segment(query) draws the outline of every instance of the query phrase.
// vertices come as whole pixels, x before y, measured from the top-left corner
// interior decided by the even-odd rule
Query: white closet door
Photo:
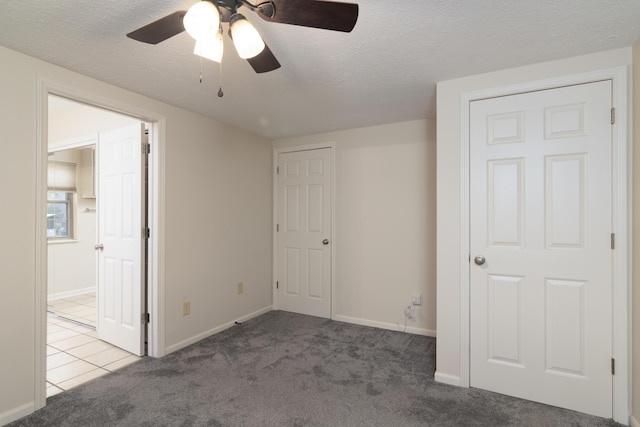
[[[612,377],[611,368],[612,340],[611,157],[611,81],[593,83],[477,101],[471,104],[470,188],[471,200],[470,274],[471,310],[471,386],[610,418],[612,414]]]
[[[277,243],[278,288],[276,292],[276,307],[282,310],[328,318],[331,314],[331,194],[332,166],[330,148],[279,154],[278,163],[279,168],[278,181],[278,224]]]

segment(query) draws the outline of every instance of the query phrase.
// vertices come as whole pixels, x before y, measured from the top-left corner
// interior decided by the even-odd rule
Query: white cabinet
[[[95,146],[92,146],[82,149],[80,171],[79,170],[80,177],[80,186],[79,190],[81,198],[96,199],[96,179]]]

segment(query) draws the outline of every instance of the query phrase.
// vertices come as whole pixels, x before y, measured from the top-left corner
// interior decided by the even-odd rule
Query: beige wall
[[[415,310],[417,318],[407,321],[407,332],[435,335],[435,318],[435,121],[420,120],[274,141],[274,148],[292,147],[320,143],[335,142],[335,189],[335,239],[333,247],[335,254],[335,319],[396,330],[405,328],[404,307],[410,304],[412,295],[422,294],[423,305]]]
[[[437,268],[437,313],[438,335],[436,379],[457,385],[464,382],[461,376],[461,335],[460,310],[461,286],[460,275],[462,258],[469,256],[460,252],[460,163],[460,109],[461,95],[468,92],[477,91],[575,74],[622,66],[629,66],[631,62],[631,48],[615,50],[474,76],[438,83],[437,118],[437,216],[438,226],[437,251],[438,255]]]
[[[633,198],[633,236],[632,240],[633,260],[632,265],[637,268],[633,270],[633,285],[632,336],[633,347],[632,382],[632,417],[636,427],[640,427],[640,270],[640,225],[640,41],[636,41],[633,47],[633,137],[634,144],[633,151],[634,155],[633,162],[633,187],[634,191]]]
[[[166,259],[160,268],[165,278],[165,349],[172,350],[245,316],[271,308],[271,144],[264,139],[217,122],[0,47],[0,142],[4,159],[13,159],[0,167],[0,194],[16,209],[0,209],[0,284],[3,296],[0,301],[0,340],[3,344],[0,368],[0,425],[33,411],[38,395],[35,382],[36,344],[34,339],[36,307],[36,234],[36,158],[38,80],[42,79],[72,90],[166,119],[164,184],[164,239]],[[181,310],[183,297],[191,300],[191,315],[182,317]],[[237,296],[235,288],[237,281],[245,281],[245,293]]]

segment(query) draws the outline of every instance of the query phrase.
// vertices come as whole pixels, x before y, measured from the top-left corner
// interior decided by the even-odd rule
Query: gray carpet
[[[146,358],[139,362],[49,399],[46,407],[10,426],[453,426],[614,426],[612,421],[475,389],[463,389],[433,382],[436,341],[432,338],[348,324],[284,312],[274,311],[232,328],[160,359]]]

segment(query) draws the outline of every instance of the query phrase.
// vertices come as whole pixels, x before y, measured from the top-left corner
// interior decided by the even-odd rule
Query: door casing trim
[[[470,387],[470,281],[469,264],[470,256],[469,150],[470,140],[470,102],[478,100],[606,80],[612,80],[612,104],[616,111],[616,123],[612,127],[612,230],[616,235],[616,247],[612,255],[613,261],[612,354],[616,361],[616,373],[613,377],[613,420],[625,424],[629,423],[630,375],[631,348],[629,344],[631,291],[631,243],[629,238],[631,213],[632,189],[631,181],[632,149],[629,138],[630,133],[628,119],[629,104],[628,87],[628,67],[613,68],[506,86],[461,93],[460,98],[460,255],[459,261],[460,269],[460,386]]]
[[[335,142],[328,142],[273,149],[272,194],[273,213],[272,236],[272,251],[273,255],[272,264],[272,301],[274,310],[279,310],[276,283],[278,279],[278,255],[277,253],[278,237],[276,229],[278,217],[278,176],[277,172],[278,158],[279,154],[294,152],[330,148],[330,157],[332,164],[331,187],[331,243],[331,301],[330,318],[335,320],[335,270],[336,244],[335,209],[336,187],[336,179]]]
[[[165,265],[164,232],[164,216],[165,208],[164,189],[165,149],[166,119],[163,115],[146,110],[54,81],[38,76],[37,83],[36,139],[36,170],[35,261],[35,277],[34,372],[34,404],[36,410],[46,406],[46,359],[47,255],[46,222],[46,200],[48,145],[48,95],[55,95],[135,118],[150,124],[149,142],[152,148],[149,160],[149,209],[147,213],[151,230],[147,271],[148,283],[148,310],[150,314],[150,322],[148,326],[148,355],[152,357],[162,357],[165,353],[164,320],[164,304],[165,272],[160,266]]]

